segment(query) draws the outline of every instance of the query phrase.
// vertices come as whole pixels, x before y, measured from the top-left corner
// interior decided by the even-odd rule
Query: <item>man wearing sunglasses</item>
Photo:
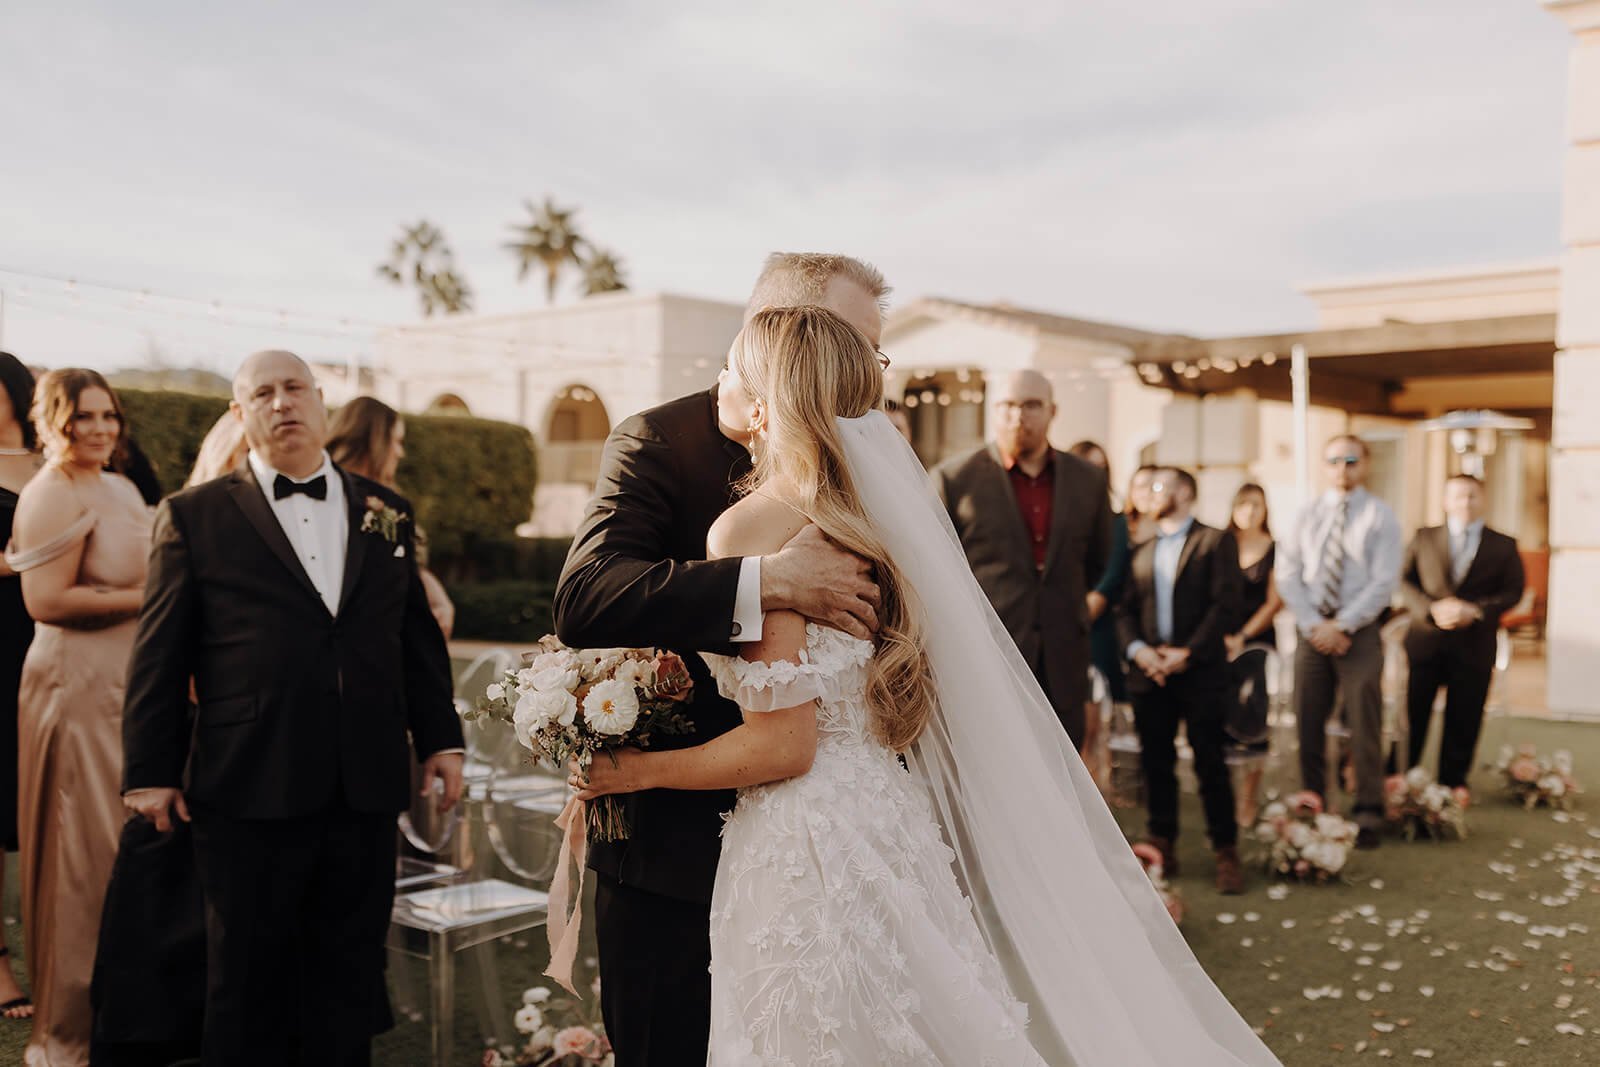
[[[1371,453],[1360,437],[1344,434],[1329,440],[1322,454],[1327,490],[1302,510],[1289,537],[1280,542],[1277,578],[1280,595],[1295,617],[1300,640],[1295,653],[1294,697],[1298,722],[1302,787],[1326,800],[1326,725],[1337,695],[1342,694],[1346,723],[1350,730],[1356,791],[1353,815],[1360,828],[1357,847],[1377,848],[1384,813],[1381,679],[1383,660],[1380,626],[1398,582],[1402,556],[1402,533],[1391,509],[1365,489]]]

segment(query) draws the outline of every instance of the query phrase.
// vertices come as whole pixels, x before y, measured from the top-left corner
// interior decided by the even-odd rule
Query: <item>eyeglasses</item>
[[[1325,463],[1329,466],[1337,466],[1342,465],[1348,467],[1352,467],[1361,462],[1361,457],[1354,455],[1344,455],[1325,458]]]
[[[890,357],[880,349],[875,350],[877,358],[880,363],[882,369],[886,370],[890,367],[891,363]]]
[[[1024,415],[1035,416],[1042,414],[1046,409],[1045,401],[1035,398],[1020,401],[1009,399],[1002,399],[995,402],[996,408],[1003,412],[1015,410],[1020,410]]]

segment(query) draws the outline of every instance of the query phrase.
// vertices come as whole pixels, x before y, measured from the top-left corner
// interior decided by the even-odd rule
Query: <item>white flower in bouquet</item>
[[[608,677],[627,657],[628,649],[622,648],[583,649],[575,654],[583,679],[588,680]]]
[[[541,667],[537,664],[542,660],[555,660],[563,654],[552,653],[539,657],[532,666],[519,673],[519,678],[527,688],[537,692],[571,691],[576,689],[581,680],[579,671],[575,666],[562,662],[553,662]]]
[[[1290,823],[1287,829],[1287,838],[1290,845],[1296,849],[1303,850],[1312,839],[1313,835],[1312,829],[1305,824],[1300,822]]]
[[[1257,839],[1263,843],[1268,844],[1274,844],[1278,839],[1279,835],[1272,822],[1264,821],[1257,825],[1255,832]]]
[[[1538,787],[1552,797],[1558,799],[1564,796],[1567,790],[1566,781],[1560,774],[1550,774],[1539,781]]]
[[[514,1024],[519,1032],[525,1034],[533,1034],[543,1027],[543,1015],[539,1008],[532,1004],[526,1004],[518,1010],[514,1018]]]
[[[1552,765],[1562,776],[1570,778],[1573,772],[1574,763],[1572,751],[1563,749],[1555,752],[1552,758]]]
[[[490,700],[497,701],[503,699],[506,694],[505,686],[500,683],[492,683],[486,687],[485,695]]]
[[[1261,813],[1261,818],[1269,821],[1274,819],[1283,818],[1287,818],[1289,813],[1287,806],[1281,801],[1273,801],[1266,806]]]
[[[1499,770],[1504,771],[1510,764],[1515,757],[1515,751],[1511,745],[1502,745],[1499,750],[1495,766]]]
[[[1414,767],[1406,773],[1405,778],[1406,785],[1413,791],[1423,790],[1431,783],[1431,776],[1425,768],[1419,767]]]
[[[546,987],[540,986],[525,990],[522,997],[523,1003],[527,1005],[536,1005],[548,1002],[552,995],[550,990]]]
[[[558,723],[563,726],[571,726],[576,720],[578,705],[574,695],[564,689],[544,692],[535,690],[527,692],[519,698],[513,713],[514,730],[520,742],[530,749],[535,747],[531,739],[533,735],[552,723]]]
[[[633,728],[639,717],[640,706],[636,690],[632,684],[615,679],[608,679],[594,684],[584,699],[583,710],[585,720],[599,735],[622,736]]]
[[[612,675],[613,679],[625,682],[637,688],[642,688],[645,676],[649,674],[649,668],[646,662],[635,659],[625,659],[616,668]]]

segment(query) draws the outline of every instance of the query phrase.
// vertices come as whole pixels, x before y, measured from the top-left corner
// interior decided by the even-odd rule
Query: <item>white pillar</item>
[[[1600,361],[1600,0],[1544,0],[1544,6],[1575,34],[1569,67],[1566,159],[1563,203],[1561,289],[1555,367],[1555,398],[1550,486],[1552,550],[1548,628],[1548,704],[1556,716],[1600,720],[1600,596],[1600,483]]]

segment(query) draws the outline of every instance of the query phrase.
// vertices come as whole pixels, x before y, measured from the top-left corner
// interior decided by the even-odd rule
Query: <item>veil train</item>
[[[1279,1062],[1205,974],[1160,901],[1034,677],[972,575],[953,527],[912,450],[882,412],[838,421],[855,490],[889,552],[921,603],[939,707],[906,760],[932,799],[984,936],[1002,963],[1013,992],[1030,1007],[1029,1039],[1048,1063],[1084,1067],[1180,1063],[1192,1065],[1275,1065]]]

